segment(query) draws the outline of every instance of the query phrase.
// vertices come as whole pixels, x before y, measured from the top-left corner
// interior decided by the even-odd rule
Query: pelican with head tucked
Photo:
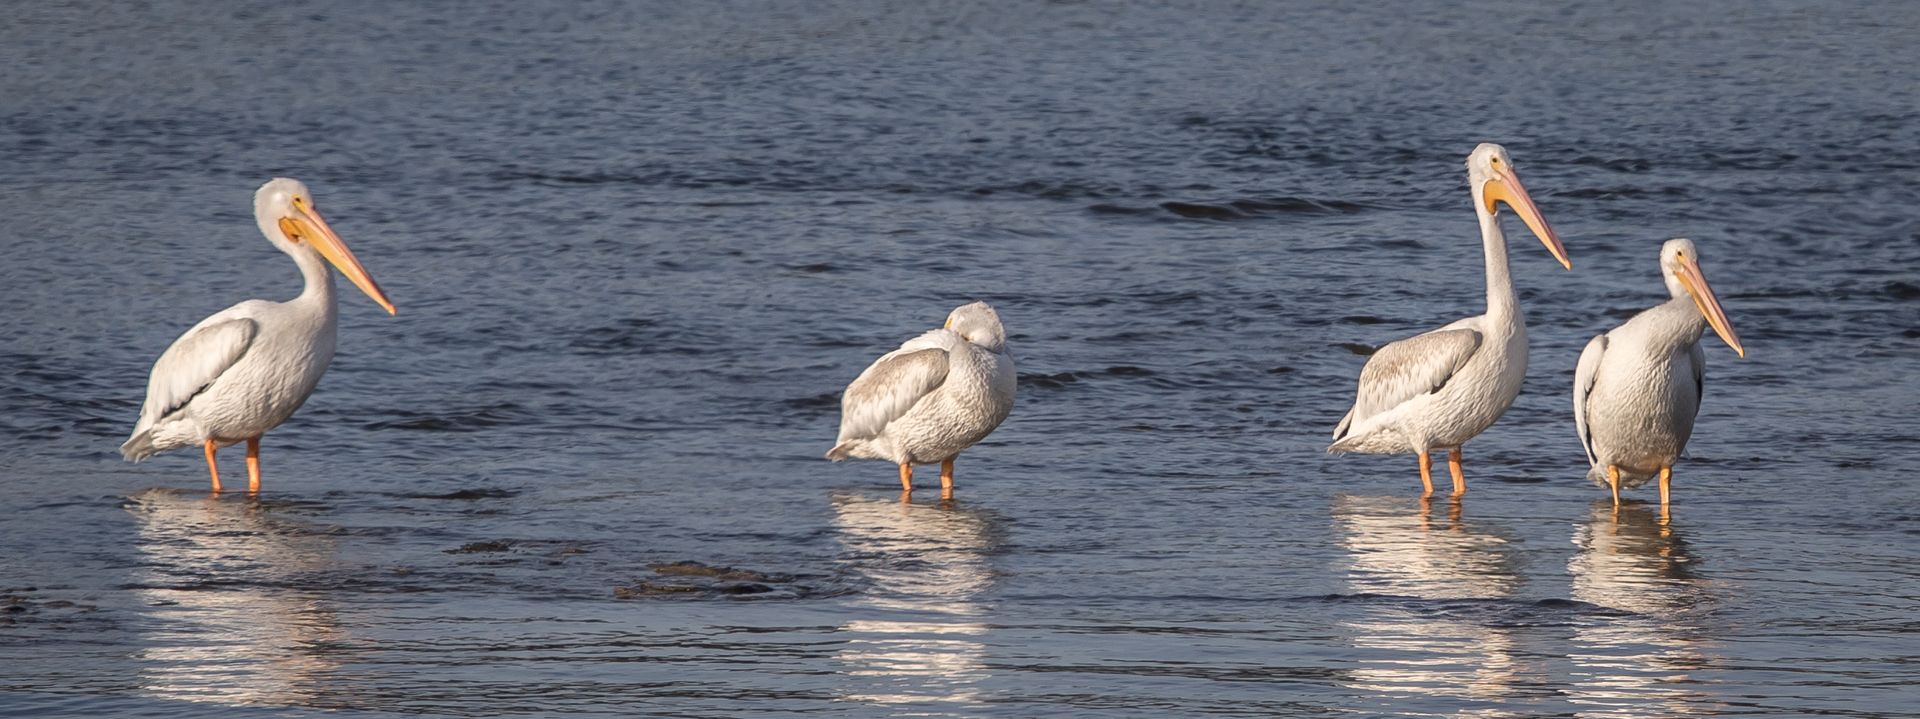
[[[214,493],[222,490],[215,456],[217,448],[246,440],[250,493],[260,488],[259,442],[262,434],[284,422],[304,403],[329,365],[335,348],[338,307],[329,263],[387,311],[394,314],[395,307],[317,211],[307,186],[297,180],[275,177],[254,194],[254,212],[259,229],[279,249],[293,258],[305,281],[303,293],[288,302],[248,300],[206,318],[178,338],[154,364],[140,417],[132,435],[119,449],[126,459],[136,462],[163,451],[197,445],[204,449]]]
[[[836,445],[825,456],[834,461],[850,458],[884,459],[898,465],[904,500],[911,492],[914,463],[941,463],[942,498],[952,498],[954,457],[990,434],[1011,412],[1018,378],[1006,344],[1006,333],[994,308],[981,301],[953,309],[943,328],[924,333],[878,359],[847,387],[842,397],[842,420]]]
[[[1497,202],[1512,209],[1564,267],[1572,268],[1564,247],[1542,217],[1519,180],[1504,147],[1484,142],[1471,153],[1467,161],[1472,199],[1482,235],[1486,276],[1487,312],[1381,347],[1366,363],[1359,380],[1356,402],[1335,430],[1331,453],[1417,454],[1425,496],[1431,496],[1431,451],[1448,449],[1454,496],[1465,492],[1460,446],[1498,420],[1518,395],[1527,366],[1527,336],[1511,279]]]
[[[1590,340],[1576,367],[1573,397],[1576,426],[1590,464],[1589,479],[1610,489],[1617,507],[1621,486],[1635,487],[1658,475],[1662,508],[1668,504],[1672,463],[1680,456],[1690,436],[1704,390],[1704,353],[1699,341],[1708,325],[1743,358],[1745,350],[1700,268],[1697,248],[1689,239],[1671,239],[1661,247],[1660,266],[1671,300],[1639,313],[1621,325]]]

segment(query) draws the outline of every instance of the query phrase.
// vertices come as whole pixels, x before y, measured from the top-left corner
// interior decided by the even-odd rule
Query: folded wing
[[[1335,440],[1344,438],[1354,424],[1391,409],[1415,397],[1440,390],[1465,365],[1482,343],[1482,336],[1477,330],[1461,328],[1436,330],[1385,345],[1372,355],[1361,373],[1355,405],[1335,431]]]
[[[1588,403],[1608,342],[1605,334],[1592,338],[1582,353],[1577,364],[1574,384],[1573,397],[1576,428],[1590,465],[1597,464],[1597,455],[1594,448],[1588,413]]]
[[[943,384],[948,374],[949,360],[948,350],[932,342],[925,342],[923,336],[882,357],[866,369],[845,391],[842,398],[842,419],[838,441],[868,439],[879,435],[889,423],[903,416],[918,402]]]
[[[155,424],[179,410],[218,379],[248,351],[257,333],[258,323],[246,317],[207,322],[192,329],[175,341],[156,362],[151,372],[146,398],[132,438],[122,448],[123,454],[141,454],[141,436]]]

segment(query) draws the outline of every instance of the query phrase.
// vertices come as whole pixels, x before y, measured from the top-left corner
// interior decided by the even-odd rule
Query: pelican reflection
[[[331,609],[304,585],[315,585],[314,575],[328,575],[336,549],[333,539],[278,515],[259,499],[183,494],[167,489],[150,489],[129,497],[127,509],[138,521],[137,547],[142,564],[135,570],[135,591],[150,611],[143,620],[146,648],[139,652],[142,690],[165,698],[236,705],[312,705],[327,693],[326,679],[340,662],[325,648],[344,639]]]
[[[936,714],[978,703],[978,683],[986,677],[984,637],[989,630],[978,597],[993,585],[993,571],[987,559],[998,544],[994,524],[986,514],[945,501],[935,504],[901,502],[896,499],[844,494],[834,496],[835,530],[843,546],[846,569],[865,579],[868,589],[851,603],[866,618],[847,622],[838,630],[849,637],[837,656],[851,680],[844,696],[846,700],[890,704],[920,704],[919,713]]]
[[[1369,694],[1396,696],[1445,696],[1492,702],[1512,695],[1516,683],[1542,681],[1538,668],[1519,658],[1516,637],[1484,601],[1511,598],[1520,584],[1515,554],[1506,535],[1497,528],[1466,519],[1461,503],[1392,497],[1340,497],[1334,501],[1333,516],[1346,557],[1344,579],[1353,594],[1371,595],[1361,609],[1361,616],[1343,623],[1361,660],[1350,675],[1353,688]],[[1501,716],[1497,711],[1474,716]]]
[[[1678,716],[1716,713],[1725,710],[1698,692],[1688,674],[1711,663],[1696,619],[1713,598],[1695,572],[1697,561],[1678,528],[1648,505],[1629,501],[1616,508],[1610,501],[1599,501],[1574,531],[1573,542],[1578,551],[1568,562],[1573,599],[1631,613],[1582,623],[1575,631],[1576,651],[1569,656],[1575,666],[1570,700],[1587,708],[1579,716],[1644,715]]]

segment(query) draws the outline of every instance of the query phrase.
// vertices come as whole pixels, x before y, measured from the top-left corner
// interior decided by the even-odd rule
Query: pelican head
[[[1515,212],[1565,268],[1571,269],[1570,259],[1557,236],[1541,215],[1515,173],[1510,159],[1504,147],[1493,143],[1482,143],[1470,154],[1466,163],[1477,210],[1483,211],[1490,216],[1497,216],[1499,203],[1503,202]]]
[[[288,178],[274,178],[260,187],[255,196],[255,214],[262,231],[274,244],[290,254],[315,251],[336,268],[361,290],[391,314],[396,311],[394,306],[356,258],[315,209],[311,194],[303,182]]]
[[[960,334],[969,342],[994,352],[1001,352],[1004,348],[1006,339],[1004,328],[995,310],[985,302],[976,301],[959,307],[952,311],[946,321],[945,328]]]
[[[1743,358],[1744,349],[1717,298],[1708,284],[1698,263],[1698,251],[1691,239],[1675,238],[1664,243],[1661,253],[1661,270],[1670,295],[1675,298],[1686,296],[1691,298],[1700,312],[1720,337]]]

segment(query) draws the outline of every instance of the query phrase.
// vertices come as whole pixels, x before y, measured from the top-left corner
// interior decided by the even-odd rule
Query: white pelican
[[[1671,468],[1689,439],[1703,393],[1705,360],[1700,340],[1708,325],[1743,358],[1744,349],[1699,266],[1697,249],[1689,239],[1671,239],[1661,247],[1660,266],[1671,300],[1646,310],[1588,343],[1577,364],[1573,393],[1576,427],[1591,466],[1587,478],[1610,488],[1617,507],[1621,486],[1635,487],[1658,475],[1663,510],[1668,503]]]
[[[119,449],[126,459],[136,462],[163,451],[196,445],[203,447],[215,493],[222,490],[216,460],[217,448],[246,440],[250,493],[260,488],[259,443],[262,434],[287,420],[306,400],[329,365],[336,343],[337,305],[329,262],[392,315],[396,308],[315,209],[308,188],[296,179],[274,178],[255,192],[254,203],[257,226],[276,247],[291,256],[303,275],[305,286],[301,295],[287,302],[248,300],[206,318],[179,337],[153,365],[143,409],[132,435]]]
[[[1563,246],[1542,217],[1515,174],[1507,151],[1498,144],[1482,143],[1470,155],[1466,164],[1484,246],[1487,312],[1382,347],[1370,357],[1360,376],[1356,402],[1335,430],[1329,453],[1418,454],[1424,497],[1432,494],[1430,451],[1447,448],[1454,496],[1465,492],[1460,446],[1493,424],[1513,402],[1520,389],[1527,365],[1527,337],[1510,276],[1506,245],[1495,202],[1504,202],[1514,211],[1564,267],[1572,268]]]
[[[912,492],[912,466],[916,463],[941,463],[942,498],[952,497],[954,457],[991,433],[1008,415],[1013,405],[1017,381],[1014,363],[1007,350],[1005,331],[994,309],[982,301],[954,308],[942,329],[926,332],[878,359],[847,387],[842,396],[842,417],[837,443],[825,456],[835,462],[849,457],[888,460],[898,465],[904,498]]]

